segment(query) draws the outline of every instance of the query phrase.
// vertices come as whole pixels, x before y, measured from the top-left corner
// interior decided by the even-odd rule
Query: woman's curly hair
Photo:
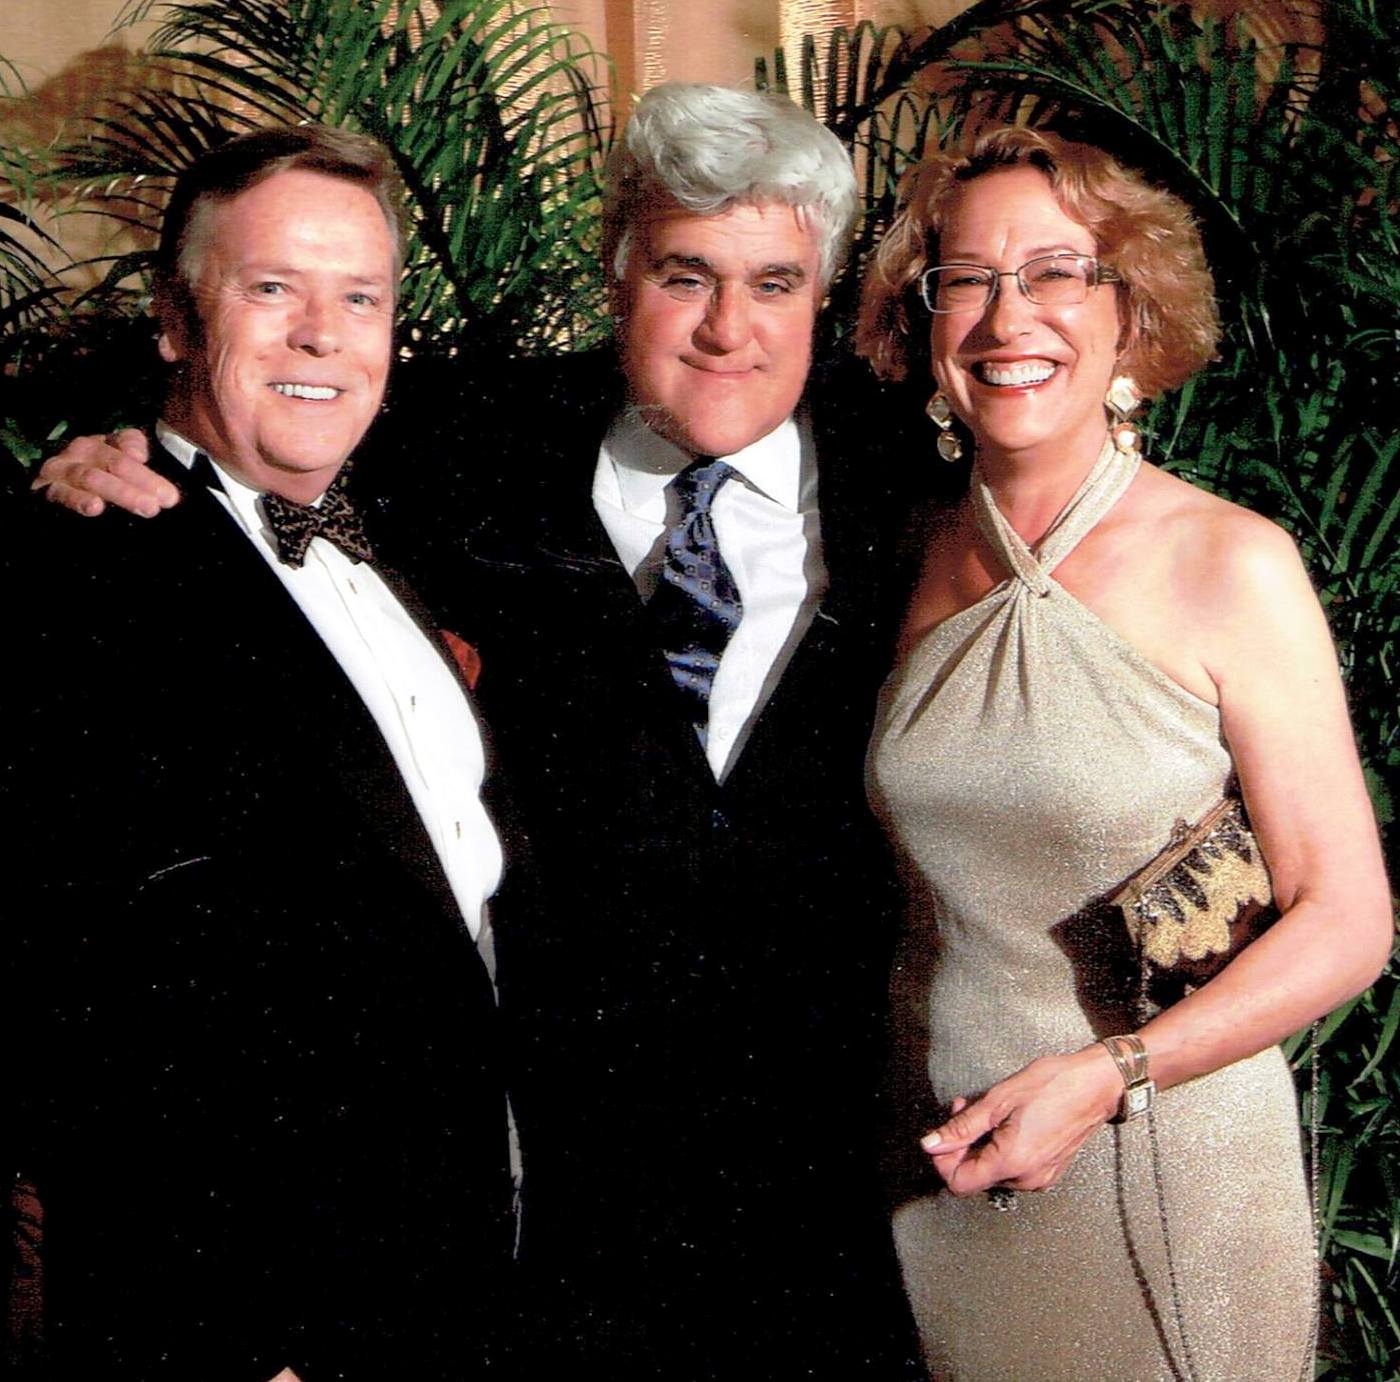
[[[1184,202],[1153,186],[1100,149],[1025,127],[1004,127],[983,133],[964,154],[934,154],[911,173],[902,189],[900,210],[866,272],[856,346],[882,377],[903,379],[912,363],[927,358],[926,315],[918,299],[917,281],[923,271],[938,260],[938,237],[957,187],[1001,168],[1025,165],[1044,171],[1063,211],[1094,234],[1098,257],[1121,276],[1126,294],[1128,331],[1118,369],[1132,377],[1146,399],[1180,386],[1214,356],[1220,329],[1213,282],[1197,227]]]

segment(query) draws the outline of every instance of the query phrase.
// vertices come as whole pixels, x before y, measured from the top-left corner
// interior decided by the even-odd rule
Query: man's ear
[[[158,327],[157,346],[161,359],[168,364],[175,364],[187,357],[192,344],[190,322],[192,307],[188,287],[182,282],[164,282],[156,286],[153,303]]]
[[[608,289],[607,293],[609,314],[615,324],[620,324],[625,321],[629,311],[631,295],[629,285],[626,280],[610,273],[608,277]]]

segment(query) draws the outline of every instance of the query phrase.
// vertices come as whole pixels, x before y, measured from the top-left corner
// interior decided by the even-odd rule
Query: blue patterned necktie
[[[737,586],[718,549],[710,511],[717,492],[737,472],[725,462],[701,456],[670,482],[682,508],[679,520],[667,535],[664,563],[656,590],[648,603],[676,686],[686,695],[702,746],[707,738],[709,698],[721,655],[744,613]]]

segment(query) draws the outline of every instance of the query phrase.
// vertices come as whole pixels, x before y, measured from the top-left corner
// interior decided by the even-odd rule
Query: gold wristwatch
[[[1115,1123],[1129,1122],[1151,1110],[1156,1093],[1156,1085],[1148,1073],[1148,1060],[1144,1043],[1135,1034],[1104,1037],[1100,1042],[1110,1054],[1124,1082],[1124,1087],[1117,1114],[1111,1121]]]

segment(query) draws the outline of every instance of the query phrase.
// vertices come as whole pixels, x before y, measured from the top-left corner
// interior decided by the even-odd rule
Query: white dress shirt
[[[489,966],[493,968],[485,904],[499,882],[502,862],[500,844],[479,797],[484,771],[483,741],[473,710],[441,654],[370,565],[354,562],[324,538],[312,538],[303,566],[295,569],[278,560],[275,540],[262,515],[259,495],[211,458],[224,489],[214,493],[293,598],[351,682],[381,732],[439,858],[463,918]],[[194,464],[197,448],[162,423],[156,433],[163,447],[188,468]]]
[[[827,588],[818,517],[816,453],[806,421],[790,420],[735,455],[723,457],[738,473],[718,490],[711,511],[717,544],[737,586],[743,607],[742,619],[722,654],[710,695],[706,755],[715,778],[721,782],[735,763],[753,726],[811,622]],[[633,577],[644,601],[654,591],[664,559],[666,533],[681,517],[678,501],[668,485],[694,458],[650,430],[635,413],[626,412],[615,421],[601,445],[593,492],[594,505],[619,557]]]

